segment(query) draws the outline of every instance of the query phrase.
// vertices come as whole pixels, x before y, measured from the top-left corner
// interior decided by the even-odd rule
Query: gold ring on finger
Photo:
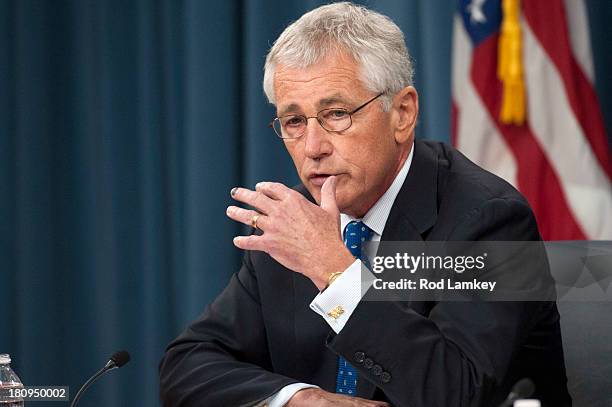
[[[258,227],[257,223],[260,216],[261,215],[257,214],[253,216],[251,220],[251,226],[256,229],[258,229]]]

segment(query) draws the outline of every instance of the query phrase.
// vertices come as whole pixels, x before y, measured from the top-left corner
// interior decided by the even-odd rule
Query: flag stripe
[[[512,151],[518,165],[517,180],[520,189],[533,207],[543,238],[548,240],[553,239],[582,240],[586,235],[576,220],[566,201],[564,193],[556,174],[543,149],[529,128],[525,126],[502,125],[497,119],[502,99],[502,85],[496,76],[497,68],[497,48],[498,34],[491,36],[481,43],[474,50],[474,60],[479,62],[472,64],[470,77],[475,87],[491,117],[494,118],[498,130]]]
[[[506,142],[497,129],[495,124],[473,86],[472,82],[468,80],[472,59],[472,49],[471,42],[465,29],[461,17],[455,16],[455,31],[453,51],[452,94],[460,103],[453,101],[454,115],[454,144],[468,157],[489,171],[503,178],[517,187],[516,177],[517,167],[516,161]]]
[[[535,36],[560,73],[563,86],[573,112],[583,130],[582,132],[588,141],[600,165],[607,175],[609,180],[612,179],[612,158],[604,128],[603,119],[594,89],[572,54],[564,7],[562,0],[536,1],[524,0],[523,5],[524,15]]]
[[[595,84],[595,78],[593,60],[591,52],[590,37],[589,33],[587,11],[586,6],[583,0],[564,0],[564,3],[569,31],[570,41],[572,52],[591,85]]]
[[[556,67],[535,38],[530,25],[523,23],[523,54],[526,61],[524,73],[527,91],[527,100],[529,127],[548,157],[550,163],[557,175],[567,201],[574,215],[588,236],[593,239],[612,236],[612,216],[602,217],[593,216],[594,213],[612,213],[612,187],[607,176],[598,163],[579,123],[573,113],[563,88],[563,82]]]

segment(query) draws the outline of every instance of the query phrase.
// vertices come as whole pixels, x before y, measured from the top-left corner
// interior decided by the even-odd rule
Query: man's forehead
[[[359,66],[353,58],[343,53],[338,52],[330,54],[313,64],[306,67],[297,67],[280,64],[276,66],[273,83],[277,108],[278,113],[307,108],[324,108],[336,104],[344,104],[351,103],[355,94],[362,90]]]
[[[306,79],[319,76],[325,76],[334,73],[342,72],[346,75],[354,75],[358,70],[359,63],[351,56],[344,52],[332,52],[317,59],[307,64],[299,63],[286,63],[280,62],[275,65],[274,74],[275,78],[280,76],[296,78]]]

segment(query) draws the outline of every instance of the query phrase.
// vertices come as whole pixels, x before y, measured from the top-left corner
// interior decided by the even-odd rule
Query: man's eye
[[[303,124],[303,120],[301,117],[297,116],[293,117],[290,117],[285,119],[283,123],[284,126],[287,127],[297,127],[302,125]]]
[[[330,109],[326,111],[325,110],[324,118],[327,120],[338,120],[345,119],[349,115],[347,111],[343,109]]]

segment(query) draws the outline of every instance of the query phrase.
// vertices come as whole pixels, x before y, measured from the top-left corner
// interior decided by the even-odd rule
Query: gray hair
[[[406,46],[403,33],[390,18],[361,6],[346,2],[340,2],[319,7],[305,14],[287,27],[274,43],[266,58],[263,83],[264,91],[270,103],[275,104],[273,84],[275,68],[278,63],[293,68],[305,68],[320,61],[329,54],[339,51],[351,57],[359,64],[361,80],[367,89],[375,93],[388,93],[382,98],[384,110],[388,111],[391,105],[392,96],[405,87],[413,84],[414,68]]]

